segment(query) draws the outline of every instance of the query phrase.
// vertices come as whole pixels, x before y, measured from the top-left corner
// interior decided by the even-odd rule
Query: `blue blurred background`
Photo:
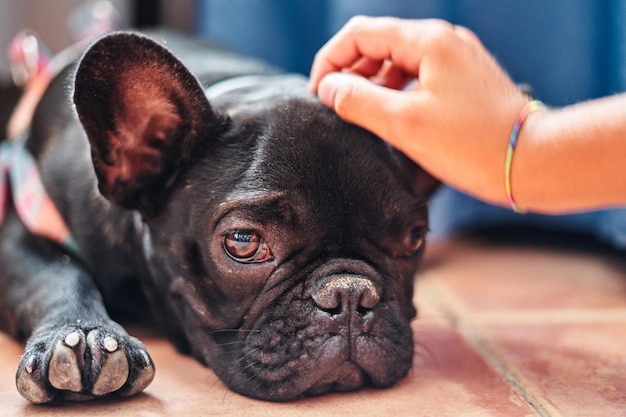
[[[478,35],[516,82],[531,84],[537,97],[552,105],[561,105],[626,90],[626,0],[620,0],[336,0],[198,0],[195,26],[199,33],[237,50],[260,57],[286,69],[307,74],[316,50],[352,16],[358,14],[395,16],[409,18],[441,18],[470,28]]]

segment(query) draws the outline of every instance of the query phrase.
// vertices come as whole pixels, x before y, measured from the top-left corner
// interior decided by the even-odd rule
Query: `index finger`
[[[329,73],[340,71],[353,65],[360,59],[364,57],[376,61],[391,60],[393,64],[409,74],[417,76],[420,62],[424,47],[437,31],[444,30],[453,31],[453,26],[447,22],[430,20],[418,21],[387,17],[383,18],[375,18],[358,16],[353,18],[319,50],[315,57],[310,74],[309,90],[316,92],[320,80]]]

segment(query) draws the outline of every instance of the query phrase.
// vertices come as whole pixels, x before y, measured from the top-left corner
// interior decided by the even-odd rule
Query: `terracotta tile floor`
[[[411,374],[395,387],[385,390],[370,390],[305,399],[285,404],[266,403],[242,397],[226,389],[213,374],[190,358],[177,354],[168,342],[144,330],[134,332],[145,341],[157,365],[157,378],[144,394],[131,399],[72,404],[59,407],[29,405],[14,389],[13,375],[22,349],[19,345],[0,333],[0,416],[105,416],[122,415],[145,416],[312,416],[525,416],[626,416],[626,258],[592,249],[563,248],[540,244],[510,245],[498,240],[482,241],[475,239],[438,242],[429,248],[418,282],[417,302],[421,316],[413,323],[416,343],[415,365]]]

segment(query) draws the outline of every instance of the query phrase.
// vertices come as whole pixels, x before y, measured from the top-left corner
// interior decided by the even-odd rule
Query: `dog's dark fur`
[[[334,390],[352,390],[365,385],[390,386],[405,375],[412,365],[413,343],[410,322],[416,312],[412,304],[413,280],[422,252],[427,222],[426,198],[434,182],[414,164],[374,136],[339,119],[306,90],[306,82],[299,77],[275,74],[263,65],[175,38],[167,43],[186,64],[187,68],[163,47],[144,36],[120,32],[101,39],[90,48],[75,67],[56,78],[41,101],[32,124],[27,147],[37,158],[46,188],[80,246],[80,257],[71,256],[55,243],[28,233],[12,209],[0,230],[0,314],[4,330],[27,342],[17,374],[18,391],[33,402],[134,394],[151,382],[155,368],[143,345],[109,317],[137,306],[142,292],[152,312],[178,346],[211,367],[229,387],[248,396],[281,401]],[[202,86],[242,74],[269,74],[260,83],[207,99]],[[67,103],[68,80],[74,106]]]

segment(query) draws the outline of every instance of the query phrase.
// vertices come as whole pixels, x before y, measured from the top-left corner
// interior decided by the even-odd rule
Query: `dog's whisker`
[[[242,341],[224,342],[218,343],[217,345],[221,347],[227,346],[244,345],[245,345],[246,342],[242,340]]]
[[[253,354],[262,349],[258,348],[255,348],[240,357],[235,363],[237,365],[241,363],[242,361],[246,360]]]
[[[210,336],[222,334],[235,333],[251,333],[256,332],[259,330],[241,329],[219,329],[217,330],[212,330],[205,333],[205,334]]]

